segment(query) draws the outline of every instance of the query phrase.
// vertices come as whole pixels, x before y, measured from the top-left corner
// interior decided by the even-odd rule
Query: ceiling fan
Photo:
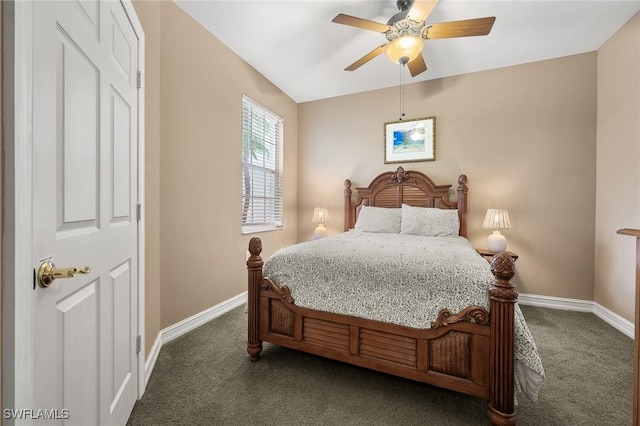
[[[430,24],[426,24],[426,20],[439,1],[425,1],[403,0],[397,0],[398,12],[385,24],[344,14],[338,14],[332,22],[378,32],[385,34],[387,41],[379,46],[346,68],[345,71],[353,71],[373,59],[384,51],[393,62],[403,65],[408,65],[411,75],[415,76],[425,71],[427,67],[422,54],[424,43],[423,39],[436,39],[487,35],[491,30],[496,17],[489,17]]]

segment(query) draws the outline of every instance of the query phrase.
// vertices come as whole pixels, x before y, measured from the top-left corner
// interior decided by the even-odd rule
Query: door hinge
[[[141,346],[142,342],[141,339],[141,335],[138,335],[136,338],[136,353],[140,353],[141,351]]]
[[[140,221],[141,219],[141,204],[137,204],[136,209],[136,217],[137,221]]]
[[[137,87],[138,89],[142,88],[142,75],[140,70],[138,71],[137,72]]]

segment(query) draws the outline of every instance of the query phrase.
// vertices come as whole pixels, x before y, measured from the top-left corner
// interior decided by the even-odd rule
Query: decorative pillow
[[[406,234],[430,236],[455,236],[459,235],[459,217],[457,209],[450,209],[428,208],[414,207],[404,204],[402,206],[401,233]]]
[[[398,208],[387,208],[366,206],[362,206],[359,213],[354,229],[359,231],[377,233],[400,233],[401,227],[402,209]]]

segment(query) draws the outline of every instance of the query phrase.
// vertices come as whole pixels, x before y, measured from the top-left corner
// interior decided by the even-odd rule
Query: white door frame
[[[4,108],[3,125],[5,157],[3,167],[4,181],[3,196],[2,309],[2,408],[30,409],[55,407],[33,407],[33,369],[32,302],[34,275],[34,268],[32,256],[32,138],[33,84],[32,80],[33,50],[33,3],[29,1],[2,1],[3,60],[3,102]],[[144,83],[138,91],[138,203],[142,206],[138,230],[138,308],[137,329],[142,341],[142,348],[137,357],[138,370],[137,381],[138,399],[142,396],[145,388],[144,371],[144,288],[145,279],[144,162]],[[144,76],[145,36],[131,0],[120,0],[139,41],[138,60],[140,73]],[[21,424],[27,420],[4,419],[5,424]]]

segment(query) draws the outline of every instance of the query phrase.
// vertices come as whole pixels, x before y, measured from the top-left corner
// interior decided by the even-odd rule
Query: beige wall
[[[438,183],[455,183],[459,174],[466,173],[469,179],[469,236],[474,246],[486,246],[486,236],[491,232],[481,228],[486,208],[508,208],[514,229],[503,232],[508,240],[508,248],[519,254],[517,284],[522,293],[591,300],[593,293],[596,127],[596,52],[581,55],[406,85],[406,118],[435,116],[437,129],[436,162],[404,163],[405,169],[416,169],[429,175]],[[397,164],[383,164],[383,122],[398,120],[399,88],[392,88],[300,104],[299,110],[299,190],[299,236],[301,240],[312,238],[313,226],[311,219],[314,206],[327,206],[334,218],[329,228],[330,233],[342,232],[342,191],[344,178],[350,178],[355,186],[366,185],[378,173],[396,168]]]
[[[246,274],[245,255],[250,235],[241,235],[241,102],[243,93],[283,117],[285,124],[285,230],[258,234],[262,238],[265,256],[285,245],[295,243],[297,238],[297,104],[221,43],[172,2],[137,2],[136,7],[147,36],[147,133],[146,154],[147,204],[146,208],[147,292],[147,350],[158,331],[246,291]]]
[[[634,317],[635,269],[635,238],[615,234],[617,230],[623,228],[640,228],[640,14],[637,14],[598,50],[598,108],[597,131],[597,185],[596,204],[595,301],[632,322]]]

